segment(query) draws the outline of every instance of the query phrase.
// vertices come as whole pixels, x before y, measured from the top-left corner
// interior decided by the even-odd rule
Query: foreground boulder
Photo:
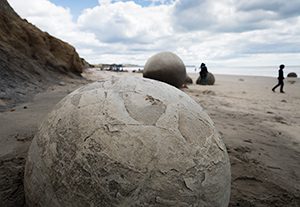
[[[210,118],[196,102],[183,92],[164,83],[147,79],[132,77],[97,82],[83,87],[66,96],[48,116],[33,140],[29,151],[25,169],[25,175],[24,182],[27,205],[44,207],[51,206],[61,207],[92,206],[198,206],[227,207],[229,202],[230,192],[230,165],[226,149]]]
[[[201,79],[201,77],[200,75],[196,81],[196,84],[203,85],[214,85],[215,81],[215,78],[213,74],[209,72],[208,72],[206,80]]]
[[[169,52],[161,52],[149,58],[146,63],[143,72],[143,77],[152,79],[164,82],[174,86],[178,88],[180,88],[184,82],[186,77],[186,70],[185,66],[183,62],[176,54]]]

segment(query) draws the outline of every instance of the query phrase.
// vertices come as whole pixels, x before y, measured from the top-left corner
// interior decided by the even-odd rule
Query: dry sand
[[[189,94],[199,103],[203,106],[215,123],[217,128],[223,137],[229,153],[232,170],[232,193],[230,206],[300,206],[300,92],[300,79],[292,85],[286,80],[285,94],[278,93],[274,93],[270,90],[277,82],[276,78],[260,77],[255,77],[227,76],[223,75],[221,76],[216,76],[216,85],[212,86],[199,86],[193,85],[184,91]]]
[[[25,160],[30,143],[43,119],[60,100],[68,94],[83,84],[82,81],[74,80],[73,83],[67,83],[63,86],[52,86],[45,92],[37,94],[31,102],[21,104],[5,112],[0,112],[0,207],[16,207],[23,206],[24,202],[23,179]]]
[[[269,206],[300,207],[300,201],[300,82],[299,78],[292,84],[285,80],[285,94],[274,93],[270,90],[277,82],[275,78],[261,77],[216,75],[216,84],[212,86],[189,85],[189,89],[183,89],[205,109],[212,119],[223,138],[229,153],[232,169],[232,192],[230,206],[252,207]],[[38,94],[32,102],[23,104],[0,114],[0,206],[23,206],[24,202],[23,189],[23,176],[25,159],[28,147],[42,120],[58,101],[82,84],[80,82],[51,88],[46,92]],[[141,74],[127,73],[118,73],[103,71],[96,72],[92,70],[85,73],[84,77],[95,80],[104,79],[114,76],[124,76],[129,75],[142,76]],[[190,74],[195,83],[198,74]]]

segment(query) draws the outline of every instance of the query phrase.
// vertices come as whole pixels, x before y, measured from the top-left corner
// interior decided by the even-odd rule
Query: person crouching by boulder
[[[208,71],[206,65],[203,63],[201,63],[200,68],[200,73],[199,71],[200,77],[201,86],[202,85],[206,85],[207,83],[207,77]]]

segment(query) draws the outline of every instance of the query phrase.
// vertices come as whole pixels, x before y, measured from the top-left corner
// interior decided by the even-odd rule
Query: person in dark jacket
[[[284,80],[283,82],[284,78],[283,68],[284,70],[285,66],[285,64],[284,66],[283,64],[279,66],[278,75],[278,84],[272,88],[272,91],[275,92],[275,89],[280,86],[280,91],[281,93],[285,93],[283,90],[284,84]]]
[[[200,74],[199,72],[202,84],[206,85],[207,83],[207,77],[208,71],[206,65],[203,63],[201,63],[200,68]]]

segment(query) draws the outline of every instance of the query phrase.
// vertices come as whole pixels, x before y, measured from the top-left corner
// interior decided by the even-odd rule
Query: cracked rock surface
[[[180,90],[161,82],[142,78],[129,77],[92,83],[77,90],[65,97],[48,116],[41,126],[30,147],[26,164],[24,182],[27,205],[48,207],[89,206],[182,206],[223,207],[228,206],[230,194],[230,165],[226,149],[210,118],[196,102]]]

